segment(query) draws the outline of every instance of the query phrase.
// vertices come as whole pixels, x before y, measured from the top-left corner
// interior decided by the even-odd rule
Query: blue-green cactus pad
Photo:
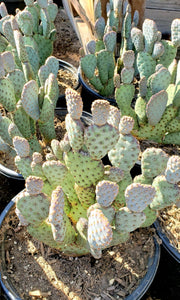
[[[81,151],[80,153],[71,151],[67,153],[66,152],[64,159],[67,167],[73,175],[75,182],[79,185],[83,187],[91,187],[89,186],[94,185],[103,177],[104,171],[104,167],[101,161],[95,160],[92,159],[89,155],[90,154]]]
[[[152,74],[155,72],[156,62],[151,56],[149,53],[143,52],[139,52],[137,56],[137,66],[141,79],[144,75],[147,78]]]
[[[153,95],[148,102],[146,108],[146,112],[149,124],[153,126],[157,124],[160,120],[163,115],[164,111],[165,111],[168,99],[168,95],[166,91],[164,90],[161,91]]]
[[[85,144],[91,156],[95,159],[100,159],[104,157],[116,144],[118,140],[119,137],[118,130],[114,127],[108,124],[106,124],[102,126],[90,125],[89,127],[85,128],[84,139]]]
[[[146,218],[145,214],[142,212],[133,212],[126,207],[122,207],[124,208],[120,208],[119,211],[116,212],[115,221],[115,226],[116,230],[123,233],[127,232],[131,232],[140,227],[143,222],[144,224],[144,222]]]
[[[153,200],[153,201],[150,205],[151,209],[156,210],[156,209],[159,210],[163,209],[176,203],[176,202],[179,198],[179,189],[177,185],[172,184],[167,181],[164,175],[160,175],[155,178],[152,185],[156,190],[156,195]]]
[[[15,110],[16,104],[15,92],[13,83],[11,81],[9,78],[1,78],[0,81],[0,102],[6,110],[10,112]]]
[[[113,165],[120,168],[124,171],[126,172],[130,170],[138,159],[139,154],[140,150],[139,143],[132,135],[123,135],[121,133],[118,141],[114,148],[108,152],[108,156],[112,165]]]

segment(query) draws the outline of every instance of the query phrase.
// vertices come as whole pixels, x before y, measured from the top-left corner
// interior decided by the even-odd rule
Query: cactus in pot
[[[179,93],[179,70],[180,64],[174,60],[171,68],[167,68],[160,64],[156,65],[155,72],[148,77],[144,76],[141,77],[138,83],[138,88],[135,88],[131,78],[131,82],[121,82],[118,76],[116,74],[116,81],[115,98],[122,115],[128,115],[134,118],[135,124],[132,133],[138,140],[150,140],[162,144],[171,144],[180,145],[180,132],[179,109],[180,96]],[[132,51],[127,51],[123,54],[125,58],[130,56],[134,59],[134,55]]]
[[[87,43],[86,47],[82,53],[82,57],[80,61],[81,70],[84,77],[98,93],[104,97],[111,98],[115,97],[116,78],[120,75],[120,82],[122,83],[135,85],[135,82],[145,76],[147,80],[156,70],[156,65],[163,65],[164,67],[172,69],[172,63],[176,56],[178,45],[179,47],[179,25],[180,19],[173,20],[171,26],[171,41],[162,39],[162,35],[154,21],[149,19],[145,19],[142,25],[142,29],[138,28],[138,10],[134,15],[133,20],[131,14],[131,7],[129,4],[123,11],[123,5],[122,1],[110,1],[107,5],[107,20],[104,19],[101,14],[101,6],[98,2],[98,13],[95,17],[96,21],[94,26],[95,34],[95,38]],[[130,65],[125,65],[123,59],[124,52],[128,51],[134,51],[134,59]],[[132,89],[128,92],[132,94]]]
[[[108,2],[107,7],[107,21],[102,16],[101,8],[101,4],[99,0],[97,11],[95,8],[95,19],[94,32],[95,39],[88,42],[85,51],[85,55],[81,58],[80,63],[81,69],[84,75],[89,81],[92,86],[103,96],[108,97],[114,93],[114,85],[113,78],[115,70],[119,64],[121,64],[119,56],[126,50],[131,49],[131,45],[132,46],[130,33],[131,29],[131,8],[129,4],[125,8],[125,4],[121,1],[112,1]],[[121,31],[121,42],[119,42],[117,36]],[[133,21],[138,23],[138,19],[135,18]]]
[[[0,102],[4,112],[0,117],[0,128],[1,148],[1,152],[5,152],[14,155],[13,137],[17,135],[27,139],[29,143],[31,153],[35,151],[41,151],[43,145],[39,143],[40,136],[45,143],[49,143],[52,139],[56,137],[54,126],[54,111],[59,93],[59,89],[57,79],[57,74],[59,67],[59,62],[55,57],[51,56],[46,59],[45,64],[38,69],[35,79],[26,79],[31,73],[27,63],[24,69],[24,72],[16,67],[15,61],[12,52],[6,51],[0,55],[0,85],[1,97]]]
[[[42,65],[44,64],[46,59],[52,54],[53,50],[53,43],[56,37],[56,30],[54,25],[54,21],[58,12],[58,7],[53,1],[41,0],[36,1],[30,0],[25,0],[25,7],[22,11],[18,9],[16,11],[16,15],[14,16],[8,14],[6,7],[4,2],[1,2],[0,9],[1,18],[0,23],[0,30],[1,34],[0,38],[3,42],[1,51],[12,51],[16,58],[17,63],[21,66],[20,62],[18,60],[16,45],[16,36],[14,36],[11,19],[15,18],[17,22],[18,29],[22,39],[25,45],[28,55],[31,59],[35,56],[39,58],[39,64]]]
[[[119,110],[111,105],[105,100],[95,100],[92,105],[92,124],[85,124],[82,120],[82,100],[79,94],[71,89],[66,89],[67,113],[65,120],[66,126],[66,133],[63,140],[59,141],[55,139],[51,140],[52,155],[47,156],[44,162],[40,153],[34,153],[30,155],[27,141],[18,136],[13,137],[13,142],[17,153],[16,160],[22,172],[26,172],[26,189],[16,196],[16,211],[21,225],[26,226],[28,231],[32,236],[48,245],[61,251],[67,255],[78,256],[90,253],[96,258],[101,258],[103,249],[128,241],[129,233],[138,228],[151,225],[157,217],[158,210],[179,200],[179,188],[177,184],[177,179],[179,172],[179,160],[175,157],[172,161],[164,152],[155,150],[155,154],[146,155],[146,160],[152,160],[159,159],[163,164],[156,167],[156,172],[152,174],[148,164],[144,162],[144,182],[137,178],[133,180],[130,175],[130,171],[137,159],[139,152],[139,142],[130,134],[134,122],[131,117],[120,117]],[[110,164],[105,165],[102,160],[107,154]],[[27,162],[19,164],[21,160]],[[152,179],[148,181],[146,177]]]

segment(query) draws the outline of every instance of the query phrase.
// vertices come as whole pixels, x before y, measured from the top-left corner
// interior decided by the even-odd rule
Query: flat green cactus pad
[[[123,135],[121,133],[118,141],[114,148],[108,152],[108,156],[112,164],[113,165],[120,168],[124,171],[126,172],[130,170],[134,165],[138,159],[140,149],[139,146],[139,142],[131,135]]]
[[[164,67],[168,68],[171,63],[175,57],[177,52],[177,48],[175,47],[171,41],[167,40],[161,40],[161,41],[163,45],[165,50],[164,51],[163,55],[159,58],[158,62],[159,64],[163,64]]]
[[[149,178],[151,179],[161,174],[165,171],[167,164],[169,156],[161,149],[152,147],[150,148],[148,148],[143,152],[141,162],[142,175],[146,178],[148,179]]]
[[[118,212],[116,212],[115,223],[116,230],[123,233],[124,232],[131,232],[140,227],[143,222],[144,224],[144,222],[146,218],[145,214],[142,212],[134,212],[130,211],[127,207],[122,207],[124,208],[120,208]]]
[[[22,104],[24,109],[29,116],[33,119],[37,121],[39,118],[39,114],[40,114],[39,110],[38,97],[38,86],[36,81],[32,80],[31,80],[24,85],[21,97]]]
[[[156,210],[152,210],[148,205],[144,211],[143,211],[146,216],[146,220],[145,221],[140,227],[148,227],[152,225],[154,223],[158,216],[158,212]]]
[[[8,129],[10,125],[11,123],[12,125],[12,121],[9,118],[4,116],[5,117],[1,117],[1,114],[0,116],[0,135],[1,137],[4,141],[5,142],[10,145],[12,145],[12,139],[10,135],[9,134]]]
[[[32,161],[30,157],[20,158],[22,157],[16,156],[15,159],[15,164],[17,168],[25,179],[29,176],[32,175],[31,163]]]
[[[0,101],[6,110],[10,112],[15,110],[16,104],[16,100],[15,95],[14,86],[10,79],[8,78],[1,78],[0,81]]]
[[[127,187],[125,191],[126,204],[129,209],[135,212],[142,212],[152,201],[155,195],[155,189],[150,185],[138,183],[133,183]]]
[[[163,90],[153,95],[148,102],[146,108],[146,112],[149,124],[154,126],[155,125],[159,122],[166,108],[167,103],[168,99],[168,96],[166,91]]]
[[[171,75],[167,68],[162,67],[159,71],[153,74],[151,79],[150,82],[151,89],[153,94],[155,94],[162,90],[166,90],[169,85],[171,80]]]
[[[91,248],[100,250],[106,248],[111,243],[113,234],[111,226],[108,220],[104,215],[102,211],[98,209],[95,209],[91,211],[88,219],[88,234],[87,232],[88,237],[88,241]]]
[[[17,102],[20,99],[22,90],[25,83],[26,83],[25,79],[24,74],[21,70],[17,69],[15,69],[14,72],[9,73],[7,76],[7,78],[9,78],[13,84],[14,88],[14,89],[16,100]]]
[[[97,59],[95,55],[93,54],[89,54],[81,58],[80,64],[82,69],[82,70],[87,78],[90,79],[94,76],[94,74],[97,64]]]
[[[96,159],[100,159],[104,157],[108,152],[108,151],[114,147],[118,140],[119,134],[118,135],[118,130],[114,127],[108,124],[104,124],[106,125],[100,126],[92,125],[86,128],[85,127],[84,140],[85,144],[92,158]]]
[[[87,153],[80,151],[82,152],[71,152],[73,151],[66,153],[64,159],[67,167],[73,175],[75,182],[79,185],[83,187],[89,187],[92,185],[96,185],[97,182],[103,177],[104,171],[104,167],[101,161],[95,160],[93,160]]]
[[[137,56],[137,66],[141,79],[144,76],[148,79],[150,75],[154,73],[155,72],[156,62],[151,56],[149,53],[143,52],[139,52]]]
[[[153,200],[151,204],[150,203],[150,208],[154,210],[159,210],[169,206],[175,203],[179,197],[179,191],[178,186],[176,186],[173,184],[169,183],[166,179],[164,175],[160,175],[155,178],[152,185],[156,190],[156,195]]]
[[[31,195],[26,192],[23,193],[25,194],[21,194],[19,198],[17,196],[17,207],[20,211],[27,221],[27,222],[38,225],[39,224],[45,219],[48,217],[49,209],[49,204],[50,204],[49,200],[45,195],[45,194]]]

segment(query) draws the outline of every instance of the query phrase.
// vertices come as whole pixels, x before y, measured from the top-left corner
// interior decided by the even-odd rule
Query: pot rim
[[[146,292],[150,286],[153,281],[157,271],[159,264],[161,251],[160,250],[160,246],[154,237],[155,251],[155,252],[153,256],[149,258],[146,275],[142,278],[139,285],[130,295],[125,298],[125,300],[140,300],[142,297]],[[8,278],[8,275],[5,269],[5,262],[3,254],[3,241],[0,245],[2,263],[0,266],[0,282],[3,290],[6,296],[8,296],[10,300],[22,300],[17,293],[11,282],[6,279],[3,278],[4,276]],[[3,211],[0,216],[0,228],[1,226],[3,221],[10,209],[15,205],[16,197],[16,195],[8,204]]]
[[[84,80],[82,74],[81,66],[79,64],[78,71],[78,76],[80,84],[87,90],[88,90],[89,93],[93,95],[98,99],[104,99],[110,102],[110,104],[115,105],[117,105],[116,100],[113,98],[111,98],[105,97],[100,94],[91,88]]]
[[[158,222],[158,218],[153,224],[153,226],[154,226],[159,237],[162,241],[162,244],[164,247],[173,258],[179,263],[180,263],[180,253],[171,243],[167,236],[162,230],[162,228],[159,221]]]
[[[75,89],[75,90],[79,88],[80,85],[78,75],[78,68],[73,65],[70,63],[64,60],[60,59],[58,59],[59,63],[59,67],[66,69],[70,72],[73,73],[77,80],[77,84],[72,88]]]

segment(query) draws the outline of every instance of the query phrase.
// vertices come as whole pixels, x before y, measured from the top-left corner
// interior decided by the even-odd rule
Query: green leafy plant
[[[61,251],[68,255],[78,256],[90,253],[96,258],[100,258],[104,249],[127,241],[131,232],[140,227],[150,226],[157,218],[158,210],[177,202],[179,198],[179,190],[178,183],[180,179],[180,161],[178,156],[169,157],[163,150],[152,148],[144,151],[142,161],[142,174],[132,179],[130,171],[139,156],[139,142],[130,133],[134,124],[132,117],[123,116],[120,120],[119,110],[111,105],[105,100],[95,100],[92,105],[92,120],[90,124],[85,124],[81,119],[83,103],[80,95],[71,89],[66,89],[67,112],[65,119],[66,133],[61,142],[55,139],[51,141],[52,154],[46,157],[46,161],[43,161],[42,155],[36,152],[31,156],[29,150],[29,144],[27,140],[18,136],[13,137],[13,143],[17,153],[15,161],[26,180],[26,189],[19,194],[16,199],[16,213],[22,226],[27,226],[27,230],[32,236],[48,245]],[[104,156],[108,156],[110,163],[106,165],[103,161]]]

